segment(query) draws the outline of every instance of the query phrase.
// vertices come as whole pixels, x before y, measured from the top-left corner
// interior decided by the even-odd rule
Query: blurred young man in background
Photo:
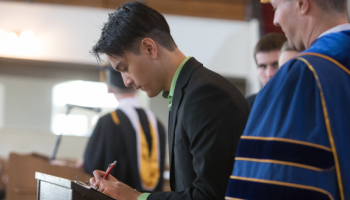
[[[111,66],[106,66],[102,72],[105,78],[109,88],[109,92],[113,93],[119,104],[116,110],[100,118],[90,138],[84,154],[84,169],[86,173],[92,174],[94,170],[106,170],[111,163],[117,160],[117,164],[110,174],[116,178],[134,188],[155,191],[163,191],[163,177],[165,158],[165,131],[163,126],[151,110],[142,107],[135,97],[136,91],[134,88],[125,86],[120,72],[115,71]]]
[[[281,48],[286,40],[288,39],[281,34],[277,33],[268,33],[262,37],[256,45],[254,51],[254,58],[257,65],[258,75],[261,84],[263,88],[276,73],[279,69],[278,60]],[[252,107],[256,98],[257,94],[253,94],[246,98],[249,105]]]

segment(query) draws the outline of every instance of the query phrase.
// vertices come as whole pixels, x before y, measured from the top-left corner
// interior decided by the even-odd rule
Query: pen
[[[115,166],[117,162],[118,161],[115,161],[109,165],[104,176],[103,175],[103,179],[107,179],[106,178],[109,174],[111,171]],[[94,189],[98,190],[99,188],[99,186],[98,186]]]
[[[113,163],[108,166],[110,167],[108,167],[106,172],[104,176],[103,175],[103,179],[104,179],[108,176],[110,172],[116,164],[117,162],[118,161],[114,161]]]

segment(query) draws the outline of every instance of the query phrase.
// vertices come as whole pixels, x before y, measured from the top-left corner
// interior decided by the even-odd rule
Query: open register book
[[[112,198],[98,191],[86,184],[77,180],[70,180],[50,175],[38,172],[35,172],[35,177],[37,180],[37,199],[40,200],[98,200],[112,200]]]

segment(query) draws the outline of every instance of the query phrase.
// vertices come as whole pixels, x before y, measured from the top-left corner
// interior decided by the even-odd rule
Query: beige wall
[[[91,72],[92,66],[96,65],[96,61],[88,52],[99,36],[101,26],[107,19],[107,14],[113,10],[63,6],[53,6],[49,4],[34,4],[4,1],[0,1],[0,28],[9,31],[20,31],[26,29],[32,30],[41,45],[39,49],[31,54],[14,54],[0,53],[0,57],[53,61],[59,63],[54,67],[49,63],[46,68],[56,68],[53,72],[44,68],[33,68],[22,67],[11,71],[12,66],[6,66],[0,62],[0,84],[5,92],[0,98],[0,123],[3,122],[2,129],[0,125],[0,156],[7,157],[9,152],[14,151],[22,153],[29,153],[34,151],[48,156],[51,154],[56,138],[50,131],[51,113],[51,99],[52,87],[57,83],[67,80],[76,80],[72,74],[79,75],[79,70],[83,70],[84,66]],[[250,93],[259,90],[259,84],[255,74],[255,65],[251,53],[258,37],[258,21],[247,22],[228,20],[222,20],[191,17],[183,17],[172,15],[166,15],[174,38],[178,46],[186,55],[195,57],[207,67],[212,70],[229,77],[248,79],[250,87],[246,90]],[[61,158],[76,159],[81,158],[87,141],[87,137],[78,137],[64,136],[57,157]],[[151,108],[166,126],[168,121],[167,101],[159,97],[151,99],[141,95],[141,103]],[[74,71],[71,67],[58,66],[60,63],[77,63],[81,66]],[[78,79],[85,80],[92,76],[87,76]],[[42,71],[48,71],[43,76]]]
[[[52,134],[50,130],[51,114],[51,103],[52,87],[63,80],[58,80],[8,75],[0,75],[0,81],[4,89],[4,110],[3,114],[4,118],[3,122],[4,126],[0,130],[0,156],[7,157],[10,152],[28,153],[35,152],[49,156],[52,152],[53,147],[55,143],[56,135]],[[87,137],[78,137],[64,136],[57,156],[61,158],[67,158],[71,159],[80,158],[87,141]]]
[[[0,56],[7,57],[64,62],[96,64],[95,58],[88,53],[91,48],[99,38],[103,23],[107,21],[108,14],[114,10],[92,8],[33,3],[34,4],[8,1],[0,1],[0,29],[20,32],[27,29],[32,30],[35,35],[35,40],[38,45],[31,53],[21,53],[17,54],[2,52],[0,50]],[[224,20],[205,18],[170,15],[165,15],[171,29],[171,33],[179,48],[188,56],[194,56],[207,67],[212,70],[229,77],[248,78],[249,84],[248,93],[252,93],[257,91],[261,88],[255,73],[255,65],[251,53],[258,39],[258,21],[251,22],[228,20]],[[250,78],[252,71],[254,78]]]
[[[36,152],[47,156],[51,156],[57,136],[52,133],[50,129],[51,123],[52,90],[53,86],[66,80],[62,78],[35,77],[5,74],[0,74],[0,82],[4,92],[0,93],[0,99],[3,99],[3,125],[0,129],[0,156],[6,158],[10,152],[27,153]],[[61,142],[59,149],[57,153],[57,158],[66,159],[75,159],[82,158],[84,150],[89,137],[63,136]],[[142,104],[148,107],[148,97],[140,93],[138,97]],[[110,111],[105,110],[100,116]]]

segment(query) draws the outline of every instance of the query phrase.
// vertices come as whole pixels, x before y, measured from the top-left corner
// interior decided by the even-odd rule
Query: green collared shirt
[[[177,80],[180,73],[184,65],[191,57],[192,56],[189,56],[183,60],[180,65],[176,71],[172,81],[170,90],[169,92],[167,91],[163,91],[162,94],[163,98],[167,98],[169,102],[169,107],[168,105],[170,112],[172,107],[172,102],[174,93]]]
[[[138,200],[147,200],[148,196],[152,193],[142,193],[138,198]]]

